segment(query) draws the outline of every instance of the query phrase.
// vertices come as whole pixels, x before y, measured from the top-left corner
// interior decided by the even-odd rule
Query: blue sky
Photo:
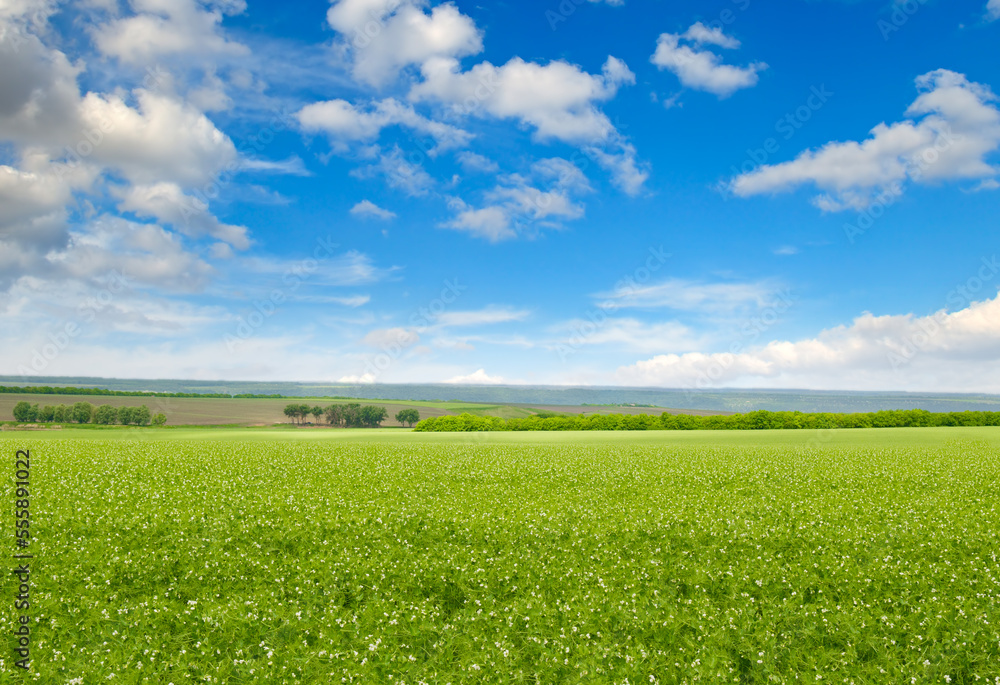
[[[208,379],[740,387],[1000,392],[1000,279],[995,240],[1000,196],[1000,3],[866,0],[667,2],[648,0],[472,3],[395,0],[277,3],[260,0],[0,0],[0,373]]]

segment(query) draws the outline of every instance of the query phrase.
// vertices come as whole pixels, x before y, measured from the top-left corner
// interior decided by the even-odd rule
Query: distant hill
[[[396,384],[352,385],[315,383],[122,379],[79,377],[38,377],[0,376],[0,385],[40,385],[107,388],[112,390],[131,391],[276,395],[287,397],[344,397],[361,399],[442,401],[449,400],[478,403],[559,406],[604,405],[639,405],[727,412],[746,412],[756,410],[818,412],[866,412],[891,409],[922,409],[933,412],[965,411],[1000,411],[1000,395],[887,392],[852,392],[842,391],[721,389],[699,390],[608,387],[506,386],[476,386],[437,384]]]

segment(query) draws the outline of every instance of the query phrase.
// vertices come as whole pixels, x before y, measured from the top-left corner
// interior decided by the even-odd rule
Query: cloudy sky
[[[764,387],[1000,392],[1000,223],[1000,1],[894,2],[890,0],[707,0],[529,0],[477,4],[428,0],[74,0],[0,0],[0,374],[196,379],[569,384],[687,387]]]

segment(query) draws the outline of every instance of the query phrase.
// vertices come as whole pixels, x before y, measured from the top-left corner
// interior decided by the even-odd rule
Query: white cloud
[[[432,157],[445,150],[466,146],[473,138],[472,134],[458,128],[426,118],[415,112],[413,108],[394,99],[388,98],[362,108],[340,99],[314,103],[303,108],[295,115],[305,131],[323,132],[328,135],[335,150],[339,152],[347,151],[349,143],[370,143],[378,139],[383,129],[389,126],[397,125],[431,137],[435,140],[436,146],[427,152]]]
[[[692,89],[710,92],[721,98],[728,97],[738,90],[755,86],[759,79],[758,73],[768,67],[765,63],[756,62],[742,68],[722,63],[722,58],[709,50],[699,48],[706,44],[728,49],[740,48],[740,42],[732,37],[725,36],[720,28],[710,29],[699,22],[690,27],[684,34],[663,33],[659,36],[656,49],[650,61],[659,68],[668,70],[675,74],[683,85]]]
[[[1000,19],[1000,0],[989,0],[986,9],[986,16],[989,21]]]
[[[427,194],[428,190],[434,186],[434,181],[419,162],[413,162],[406,158],[400,148],[397,146],[388,152],[381,153],[376,163],[352,171],[350,175],[360,178],[371,178],[379,175],[383,176],[390,187],[400,190],[409,196],[422,196]]]
[[[117,217],[103,216],[89,224],[85,230],[71,232],[71,243],[64,252],[51,256],[50,261],[59,268],[64,277],[87,280],[114,270],[120,271],[133,281],[148,286],[178,292],[198,292],[206,286],[213,271],[212,267],[185,249],[181,241],[173,234],[155,225],[134,223]]]
[[[131,17],[116,19],[96,30],[94,36],[96,44],[102,53],[116,57],[125,62],[145,64],[153,63],[159,56],[180,55],[216,56],[220,55],[247,56],[250,49],[239,43],[228,40],[219,32],[223,14],[238,14],[244,12],[246,5],[242,2],[204,3],[213,8],[204,11],[194,0],[132,0],[131,4],[137,14]]]
[[[444,312],[437,317],[436,325],[446,327],[462,327],[488,325],[523,320],[531,313],[526,310],[518,310],[505,307],[498,307],[492,306],[479,310]]]
[[[499,165],[495,162],[484,156],[470,151],[462,151],[456,157],[457,161],[461,164],[464,170],[468,172],[489,173],[496,173],[499,169]]]
[[[595,297],[601,300],[601,306],[605,308],[636,308],[665,309],[712,314],[727,314],[749,307],[764,307],[769,305],[780,295],[779,290],[774,284],[762,282],[726,283],[707,283],[674,278],[660,282],[645,284],[623,282],[610,292],[598,293]]]
[[[482,368],[470,374],[463,376],[457,376],[443,382],[450,384],[494,385],[504,384],[505,380],[499,376],[489,376]]]
[[[371,373],[366,373],[359,375],[349,375],[338,378],[338,383],[357,384],[366,385],[375,383],[377,379],[375,375]]]
[[[154,183],[156,184],[133,186],[119,193],[121,200],[118,209],[124,212],[131,212],[140,217],[153,218],[170,224],[181,233],[194,237],[209,236],[241,250],[249,248],[250,244],[246,227],[221,223],[214,215],[209,212],[207,206],[190,196],[186,195],[178,185],[166,182]]]
[[[409,95],[414,100],[435,100],[448,105],[458,113],[517,120],[535,128],[535,137],[540,140],[554,139],[572,143],[594,143],[608,139],[615,129],[608,117],[596,107],[595,103],[611,99],[622,85],[634,83],[635,78],[622,61],[612,57],[607,58],[601,75],[591,75],[564,61],[555,61],[542,65],[515,57],[499,68],[488,62],[480,63],[468,71],[462,72],[457,60],[444,58],[430,60],[422,66],[423,82],[416,84]]]
[[[871,390],[927,390],[965,392],[1000,392],[1000,379],[982,371],[1000,364],[1000,297],[970,304],[956,289],[947,300],[965,308],[949,313],[943,310],[924,317],[910,315],[876,316],[866,313],[847,325],[824,330],[814,338],[797,341],[774,341],[765,346],[736,353],[697,353],[660,355],[619,369],[616,380],[624,384],[666,387],[719,387],[723,386]],[[994,260],[992,268],[994,278],[999,268]]]
[[[393,212],[382,208],[366,199],[357,203],[349,210],[352,215],[362,217],[369,217],[384,220],[390,220],[398,216]]]
[[[812,184],[826,193],[813,200],[822,210],[835,211],[850,207],[863,208],[879,193],[891,190],[896,194],[904,182],[930,183],[948,180],[992,178],[998,174],[998,169],[987,162],[985,157],[1000,147],[1000,112],[993,103],[997,98],[987,86],[969,81],[964,75],[946,70],[935,70],[917,78],[918,98],[905,112],[909,120],[887,125],[882,123],[871,130],[871,137],[862,142],[830,143],[816,151],[807,151],[792,161],[774,165],[767,165],[732,179],[726,186],[735,195],[743,197],[767,193],[785,192],[804,184]]]
[[[514,238],[537,229],[537,226],[558,227],[559,221],[578,219],[584,215],[584,208],[572,197],[592,190],[587,180],[577,165],[561,158],[548,158],[534,163],[528,176],[513,174],[503,177],[500,184],[485,193],[486,206],[477,209],[471,207],[461,199],[453,198],[450,203],[456,215],[441,226],[451,229],[465,231],[494,242]]]
[[[367,346],[380,349],[393,348],[405,349],[417,344],[420,340],[419,334],[415,331],[406,328],[396,327],[398,328],[380,329],[371,331],[363,338],[362,343]]]
[[[687,351],[698,348],[701,341],[690,328],[676,321],[649,323],[631,318],[609,318],[596,321],[588,319],[574,319],[559,325],[558,330],[560,334],[556,341],[547,346],[557,351],[575,350],[585,346],[608,345],[621,349],[650,354],[669,352]]]
[[[479,53],[482,49],[482,37],[471,18],[463,14],[451,3],[439,5],[425,13],[420,0],[341,0],[332,5],[327,15],[329,25],[342,34],[353,60],[353,72],[355,77],[372,85],[380,86],[392,80],[401,70],[410,65],[418,65],[436,57],[461,57]]]

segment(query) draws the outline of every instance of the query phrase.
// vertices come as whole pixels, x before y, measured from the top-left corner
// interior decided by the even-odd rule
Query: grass
[[[0,434],[0,451],[32,446],[34,588],[33,675],[38,682],[399,683],[693,683],[698,682],[991,683],[1000,675],[999,430],[984,428],[732,432],[416,434],[405,430],[333,431],[175,428],[83,430]],[[0,632],[13,633],[12,575],[3,574]],[[13,668],[9,649],[0,670]]]

